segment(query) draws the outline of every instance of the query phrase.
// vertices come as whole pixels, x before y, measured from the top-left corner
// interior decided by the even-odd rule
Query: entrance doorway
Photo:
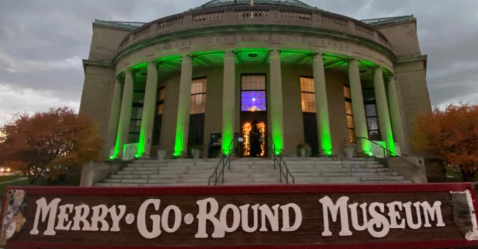
[[[240,121],[241,137],[244,139],[239,151],[241,157],[252,157],[251,150],[251,140],[250,133],[252,129],[252,124],[256,121],[260,137],[259,141],[260,145],[260,150],[259,157],[265,157],[268,155],[267,118],[266,75],[262,74],[249,74],[241,76],[241,116]]]

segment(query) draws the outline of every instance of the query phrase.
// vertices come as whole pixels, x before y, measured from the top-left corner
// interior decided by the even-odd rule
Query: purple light
[[[241,110],[244,111],[266,111],[266,100],[264,91],[245,91],[241,93],[242,100],[241,98]]]

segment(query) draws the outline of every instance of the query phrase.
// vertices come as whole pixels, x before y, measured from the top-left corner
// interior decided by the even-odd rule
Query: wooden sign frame
[[[103,197],[146,197],[150,196],[167,197],[196,196],[221,196],[288,195],[318,194],[331,195],[386,194],[385,195],[422,193],[429,195],[446,192],[446,193],[469,191],[473,204],[474,211],[478,209],[475,191],[470,183],[459,183],[457,184],[408,184],[386,185],[288,185],[253,186],[190,187],[165,187],[143,188],[92,188],[70,187],[10,187],[5,191],[16,190],[22,190],[29,196],[41,196],[50,199],[57,196],[87,196],[92,198]],[[84,244],[56,243],[55,237],[51,237],[51,242],[38,242],[14,240],[10,241],[6,244],[6,249],[110,249],[137,249],[170,248],[190,249],[195,248],[231,248],[240,249],[259,248],[263,249],[276,248],[283,249],[316,248],[337,249],[364,248],[371,249],[394,248],[444,248],[478,246],[478,241],[471,241],[464,238],[454,239],[443,238],[436,240],[431,238],[412,242],[391,242],[381,243],[378,239],[376,243],[345,243],[327,244],[267,245],[239,245],[238,243],[227,246],[222,245],[216,246],[170,246],[154,245],[142,246],[102,245]],[[5,214],[8,202],[6,193],[3,200],[4,206],[1,213],[2,221]],[[193,236],[184,240],[196,240]],[[317,231],[318,237],[322,231]],[[474,215],[475,219],[475,225],[478,221]],[[90,236],[86,232],[84,236]]]

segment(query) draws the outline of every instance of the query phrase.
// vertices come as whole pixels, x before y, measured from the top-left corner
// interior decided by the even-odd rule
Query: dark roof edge
[[[392,24],[399,23],[405,21],[411,20],[415,20],[415,19],[414,15],[407,15],[403,16],[389,17],[383,18],[379,18],[369,19],[359,20],[373,27],[377,27],[379,26]]]
[[[101,20],[95,19],[94,23],[93,24],[101,25],[111,27],[120,28],[128,30],[134,30],[139,27],[140,27],[147,23],[141,22],[131,22],[115,21],[111,21]]]

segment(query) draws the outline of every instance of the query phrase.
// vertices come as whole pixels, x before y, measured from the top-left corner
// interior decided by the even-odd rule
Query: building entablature
[[[365,43],[369,43],[376,47],[383,47],[379,50],[388,50],[390,53],[391,45],[385,36],[375,28],[363,22],[347,17],[317,9],[304,8],[291,6],[279,5],[259,5],[255,6],[239,5],[231,5],[200,9],[193,10],[159,19],[144,25],[136,29],[126,36],[120,44],[118,51],[118,58],[123,57],[125,53],[129,53],[143,43],[148,43],[164,36],[179,36],[185,33],[194,33],[195,35],[203,31],[207,32],[213,30],[217,31],[237,26],[241,28],[252,26],[256,27],[259,26],[272,29],[279,29],[283,28],[287,31],[293,31],[297,29],[314,33],[329,33],[333,36],[344,37],[354,40],[361,40]]]
[[[393,73],[396,57],[391,53],[385,53],[389,50],[384,50],[380,51],[374,44],[364,42],[360,39],[352,40],[341,39],[330,34],[325,33],[301,33],[297,34],[292,28],[284,32],[279,29],[275,30],[271,28],[264,29],[260,29],[242,27],[241,29],[234,27],[234,28],[206,33],[201,33],[201,35],[170,38],[163,37],[165,40],[159,40],[153,43],[144,43],[133,49],[129,53],[116,58],[115,62],[117,75],[129,68],[156,60],[166,61],[186,54],[197,55],[217,53],[222,53],[222,51],[234,50],[238,52],[254,50],[279,50],[289,53],[293,53],[300,57],[315,53],[322,53],[332,61],[342,61],[349,58],[353,58],[364,61],[364,65],[379,65]],[[288,64],[300,65],[311,64],[311,59],[303,58],[305,61],[298,59],[290,59],[284,58],[283,63]],[[221,66],[222,62],[216,63],[205,63],[209,66]],[[239,58],[238,64],[242,64]]]

